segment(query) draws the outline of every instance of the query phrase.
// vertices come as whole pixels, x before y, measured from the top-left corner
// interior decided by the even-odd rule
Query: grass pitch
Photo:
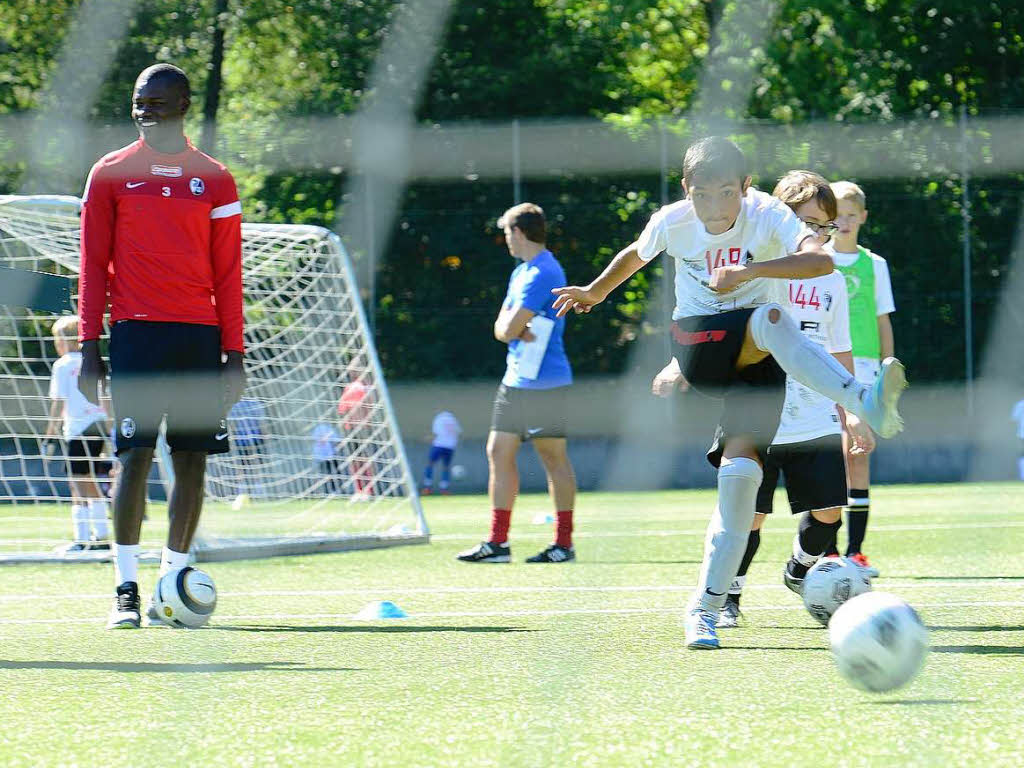
[[[430,546],[209,565],[221,595],[211,627],[191,632],[165,628],[107,633],[103,628],[113,582],[110,565],[9,566],[0,571],[0,765],[72,765],[586,765],[899,766],[1024,765],[1022,682],[1024,674],[1024,485],[877,487],[866,549],[883,573],[874,588],[897,593],[916,607],[931,629],[932,652],[920,677],[904,690],[875,696],[850,689],[833,669],[825,633],[781,584],[780,573],[794,532],[796,519],[779,513],[768,521],[743,601],[746,626],[721,632],[723,650],[691,653],[683,647],[681,618],[698,569],[712,493],[582,494],[578,504],[577,563],[529,566],[521,562],[551,541],[551,526],[531,525],[532,516],[549,508],[545,496],[525,496],[518,502],[512,533],[514,564],[470,566],[453,561],[453,555],[485,534],[488,512],[481,496],[424,500],[435,538]],[[391,599],[410,614],[407,620],[363,624],[351,618],[366,602]],[[143,600],[155,582],[156,566],[142,567]]]

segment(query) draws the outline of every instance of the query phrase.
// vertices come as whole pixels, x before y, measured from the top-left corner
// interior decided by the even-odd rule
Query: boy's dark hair
[[[697,180],[737,179],[742,183],[748,176],[746,159],[737,145],[723,137],[712,136],[701,140],[690,146],[685,154],[683,164],[683,178],[689,186]]]
[[[772,194],[793,209],[812,199],[816,201],[830,221],[835,219],[837,215],[837,201],[834,193],[827,180],[818,174],[810,171],[802,170],[793,170],[788,172],[779,180]]]
[[[514,206],[506,211],[499,219],[497,223],[499,227],[518,228],[529,241],[539,244],[546,244],[546,221],[542,208],[535,204],[527,202]]]

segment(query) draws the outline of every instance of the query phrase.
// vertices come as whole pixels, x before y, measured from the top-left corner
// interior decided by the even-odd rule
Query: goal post
[[[429,533],[349,259],[339,237],[325,228],[301,225],[242,224],[247,387],[242,400],[227,414],[231,452],[208,459],[203,517],[194,547],[197,560],[217,560],[367,548],[429,541]],[[0,534],[0,562],[103,558],[106,554],[92,551],[70,557],[53,553],[70,539],[70,486],[61,453],[49,458],[45,438],[49,421],[49,375],[56,356],[50,329],[57,315],[12,305],[0,305],[0,511],[8,520]],[[71,277],[72,307],[77,307],[80,200],[63,196],[0,196],[0,266]],[[151,499],[167,499],[173,479],[166,449],[159,448],[148,491]],[[160,547],[165,523],[152,513],[144,528],[144,546]],[[94,466],[104,470],[105,455]]]

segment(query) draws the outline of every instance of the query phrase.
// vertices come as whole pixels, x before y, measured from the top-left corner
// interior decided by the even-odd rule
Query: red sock
[[[488,541],[495,543],[503,543],[507,542],[511,518],[512,510],[496,509],[492,509],[492,520],[490,533]]]
[[[555,542],[558,546],[565,548],[572,548],[573,510],[565,510],[563,511],[557,511],[556,537]]]

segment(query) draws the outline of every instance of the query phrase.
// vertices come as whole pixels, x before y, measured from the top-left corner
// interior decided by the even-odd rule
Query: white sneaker
[[[737,603],[728,600],[719,615],[717,621],[716,628],[733,628],[738,627],[743,618],[743,615]]]
[[[864,416],[870,427],[882,438],[890,438],[903,431],[904,422],[898,411],[898,403],[903,391],[908,387],[904,365],[897,359],[891,356],[882,361],[880,371],[875,382],[864,397]]]
[[[694,609],[688,613],[684,622],[684,627],[686,644],[689,649],[718,649],[720,646],[716,631],[717,618],[712,612],[700,609]]]
[[[138,629],[141,623],[140,610],[140,603],[137,582],[125,582],[116,588],[116,595],[108,619],[106,629]]]

